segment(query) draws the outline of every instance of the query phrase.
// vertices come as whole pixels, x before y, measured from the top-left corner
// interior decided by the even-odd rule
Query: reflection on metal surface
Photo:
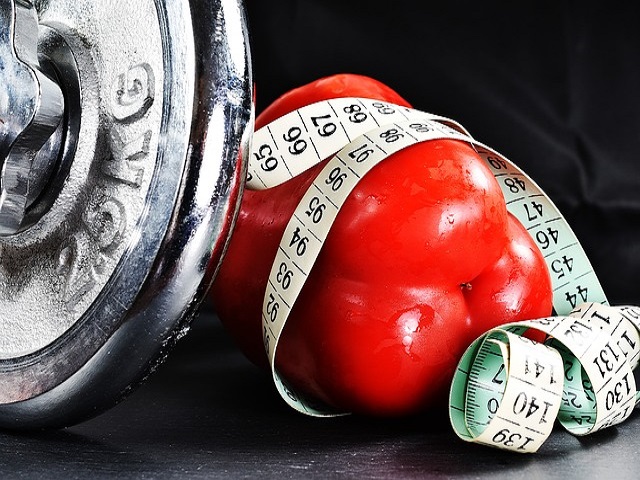
[[[184,332],[217,269],[237,212],[253,116],[250,66],[244,10],[239,0],[131,0],[126,2],[82,0],[42,0],[36,3],[40,26],[39,55],[50,63],[60,80],[66,103],[60,155],[42,193],[27,210],[27,226],[0,238],[0,385],[0,426],[22,428],[68,424],[90,416],[113,404],[154,369],[168,349]]]
[[[37,53],[38,27],[37,13],[31,2],[12,0],[0,4],[0,83],[5,86],[0,99],[0,235],[12,234],[22,227],[28,205],[39,193],[54,167],[61,142],[59,126],[64,112],[64,99],[60,87],[41,70]],[[44,146],[45,154],[37,155]]]

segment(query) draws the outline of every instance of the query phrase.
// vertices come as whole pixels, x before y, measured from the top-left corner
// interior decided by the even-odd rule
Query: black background
[[[459,120],[475,137],[509,157],[539,183],[564,214],[582,242],[613,304],[640,303],[636,277],[640,270],[640,163],[636,160],[640,139],[640,32],[640,17],[632,3],[553,1],[521,2],[437,2],[423,1],[367,2],[347,0],[285,1],[248,0],[248,9],[258,112],[284,91],[332,73],[350,72],[369,75],[388,84],[419,109]],[[248,363],[236,350],[207,305],[194,328],[162,368],[144,386],[110,412],[70,429],[45,433],[19,434],[0,433],[0,475],[4,478],[76,478],[99,477],[142,478],[561,478],[637,478],[640,470],[640,420],[636,412],[626,424],[585,438],[573,437],[558,427],[537,455],[521,456],[463,443],[456,438],[444,416],[391,421],[358,418],[312,419],[290,411],[277,395],[269,377]]]
[[[256,93],[258,112],[287,90],[324,76],[344,72],[366,74],[386,83],[418,109],[459,120],[474,137],[510,158],[534,179],[555,202],[582,242],[612,304],[640,302],[640,290],[634,280],[640,269],[640,85],[640,15],[633,3],[562,1],[515,2],[429,1],[370,2],[339,0],[314,0],[266,2],[253,0],[248,3],[255,71]]]

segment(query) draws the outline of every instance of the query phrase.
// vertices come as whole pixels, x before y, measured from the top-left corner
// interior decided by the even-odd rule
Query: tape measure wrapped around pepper
[[[540,197],[529,198],[524,176],[490,151],[470,144],[466,132],[453,122],[410,109],[409,104],[389,88],[372,79],[354,75],[337,75],[308,84],[279,98],[258,117],[253,145],[249,183],[227,254],[212,290],[217,314],[242,349],[257,365],[268,365],[262,341],[265,337],[282,397],[307,414],[340,411],[387,415],[414,413],[445,401],[456,364],[469,344],[488,329],[507,322],[549,316],[552,306],[552,289],[549,273],[539,246],[552,249],[560,234],[554,223],[542,224],[532,237],[507,208],[500,184],[512,193],[510,200],[527,197],[520,208],[532,218],[555,219],[551,206]],[[325,171],[327,159],[346,145],[344,149]],[[503,177],[493,176],[502,169]]]
[[[585,435],[626,420],[640,398],[633,373],[640,360],[640,308],[610,307],[586,255],[564,218],[540,188],[508,159],[472,138],[464,128],[452,120],[411,109],[396,93],[371,78],[337,74],[286,93],[258,117],[246,192],[236,230],[212,294],[221,319],[248,357],[259,365],[269,365],[279,393],[290,406],[309,415],[328,416],[348,411],[382,415],[410,414],[433,407],[449,392],[449,414],[455,433],[462,439],[518,452],[536,452],[551,432],[556,420],[575,435]],[[558,316],[547,317],[552,308]]]

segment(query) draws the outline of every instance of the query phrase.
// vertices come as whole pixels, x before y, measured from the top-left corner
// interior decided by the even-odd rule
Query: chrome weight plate
[[[219,264],[234,220],[241,192],[253,116],[250,63],[244,10],[239,0],[38,0],[3,1],[0,33],[0,247],[0,428],[36,428],[68,425],[93,416],[117,402],[151,373],[177,339],[184,334]]]

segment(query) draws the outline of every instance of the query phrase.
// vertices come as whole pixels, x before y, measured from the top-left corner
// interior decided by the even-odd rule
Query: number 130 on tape
[[[253,140],[254,150],[249,168],[248,188],[263,189],[280,184],[324,160],[331,158],[301,200],[286,229],[273,264],[263,303],[263,335],[276,386],[284,400],[295,409],[310,415],[324,416],[341,414],[295,391],[277,371],[275,363],[278,342],[286,321],[340,209],[355,186],[367,172],[394,153],[418,143],[438,139],[454,139],[469,143],[488,165],[502,189],[507,208],[525,227],[542,252],[550,271],[553,288],[553,305],[558,317],[509,325],[489,332],[471,345],[461,360],[451,388],[450,414],[454,430],[463,439],[520,452],[535,452],[549,435],[556,418],[573,433],[581,435],[618,423],[628,417],[638,394],[631,370],[638,364],[638,322],[631,321],[635,310],[609,308],[605,294],[581,245],[565,220],[548,196],[517,166],[494,150],[472,138],[464,128],[450,119],[383,102],[358,98],[339,98],[316,103],[302,108],[280,118],[256,132]],[[540,343],[527,338],[527,330],[536,330],[547,339]],[[621,318],[614,329],[594,315],[593,311],[603,318]],[[606,376],[599,375],[598,363],[605,366]],[[615,349],[626,343],[629,349],[624,351]]]

